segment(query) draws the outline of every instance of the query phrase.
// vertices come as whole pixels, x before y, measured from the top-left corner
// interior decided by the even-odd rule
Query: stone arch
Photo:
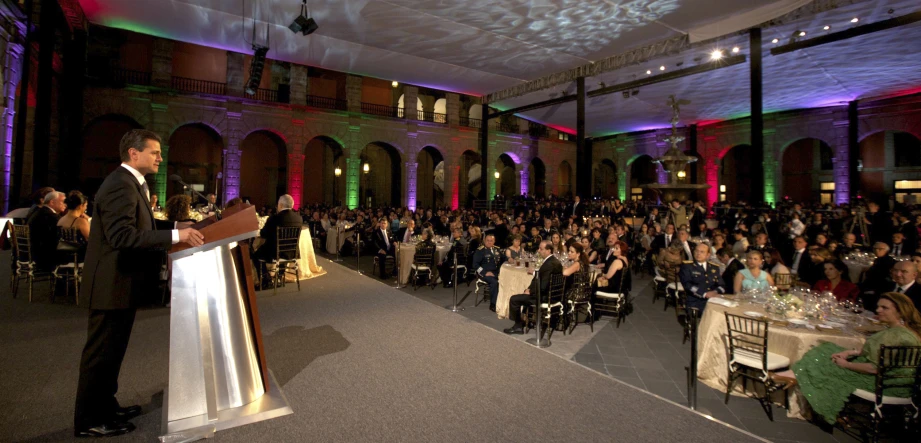
[[[642,185],[656,183],[658,179],[657,166],[653,161],[652,156],[645,154],[639,154],[631,157],[627,163],[630,172],[629,185],[627,196],[628,199],[632,199],[637,196],[641,195],[643,200],[655,200],[655,192],[649,189],[642,188]],[[641,193],[634,193],[633,189],[642,189]]]
[[[516,163],[512,153],[506,152],[499,155],[495,163],[495,171],[499,172],[499,176],[496,180],[495,190],[497,195],[501,195],[507,199],[519,194],[517,174],[516,171]]]
[[[433,109],[434,109],[434,113],[439,114],[447,114],[447,102],[446,98],[440,98],[435,101]]]
[[[460,164],[459,180],[460,192],[460,200],[459,204],[468,207],[472,205],[474,200],[478,198],[479,193],[482,188],[481,177],[482,160],[480,154],[469,149],[462,152],[459,160]]]
[[[344,145],[337,141],[336,137],[325,135],[318,135],[313,137],[304,144],[303,153],[302,202],[307,204],[322,203],[337,205],[343,200],[346,192],[347,170]],[[340,176],[334,175],[337,167],[340,171]]]
[[[482,105],[474,104],[469,108],[468,113],[468,118],[471,119],[482,120]]]
[[[529,189],[534,196],[538,197],[546,197],[546,167],[544,161],[535,155],[532,159],[528,166],[529,176]]]
[[[401,94],[398,100],[397,107],[401,109],[405,108],[404,103],[404,99],[405,95]],[[422,111],[423,109],[423,103],[421,99],[417,95],[417,111]]]
[[[905,132],[911,134],[916,138],[921,139],[921,118],[917,113],[912,115],[905,115],[887,118],[883,117],[860,119],[858,141],[861,142],[865,139],[875,134],[886,131]]]
[[[84,125],[81,138],[79,169],[79,189],[87,195],[94,195],[107,175],[120,165],[119,143],[121,139],[129,130],[145,128],[132,117],[122,114],[111,113],[98,116],[89,121]]]
[[[911,167],[911,160],[921,160],[917,151],[919,137],[911,132],[897,130],[886,129],[869,133],[859,141],[858,159],[858,170],[859,188],[863,196],[875,201],[882,202],[895,192],[893,180],[912,179],[917,178],[917,166]],[[914,159],[906,158],[907,149],[914,149]],[[906,149],[896,145],[908,144],[911,146]],[[897,154],[901,154],[903,158],[897,158]],[[900,161],[904,162],[902,166],[898,166]]]
[[[825,141],[817,138],[806,137],[794,140],[781,148],[779,168],[781,185],[780,189],[783,196],[797,202],[812,201],[818,193],[821,181],[832,181],[831,173],[834,167],[833,161],[834,151]]]
[[[752,147],[748,144],[740,144],[722,150],[719,157],[719,170],[718,174],[719,192],[722,192],[722,186],[726,186],[726,200],[734,203],[740,200],[751,201],[752,194],[752,176],[756,171],[752,171],[751,162],[745,160],[751,158]]]
[[[572,196],[574,191],[572,184],[573,176],[573,171],[569,161],[564,160],[559,164],[557,176],[557,194],[561,197],[567,198]]]
[[[241,159],[240,164],[240,196],[259,208],[263,206],[274,206],[279,196],[287,192],[287,159],[288,147],[283,138],[273,131],[263,130],[249,132],[240,142]]]
[[[596,163],[593,173],[593,194],[602,198],[607,198],[618,195],[617,180],[617,168],[616,164],[613,160],[605,158]]]
[[[444,206],[445,184],[444,156],[441,150],[433,145],[427,145],[421,149],[417,155],[416,186],[416,203],[418,208],[435,208]]]
[[[402,201],[403,165],[402,151],[391,143],[380,141],[374,141],[364,146],[359,155],[360,162],[358,196],[357,206],[401,205]],[[364,172],[364,165],[368,165],[369,171]]]
[[[220,135],[211,127],[202,123],[190,123],[179,127],[172,131],[168,141],[169,147],[167,163],[167,176],[178,175],[187,183],[191,185],[204,194],[217,192],[217,173],[222,172],[224,143]],[[185,189],[177,183],[171,181],[166,184],[166,196],[160,196],[161,199],[184,193],[191,194],[193,198],[193,205],[198,202],[193,193]]]

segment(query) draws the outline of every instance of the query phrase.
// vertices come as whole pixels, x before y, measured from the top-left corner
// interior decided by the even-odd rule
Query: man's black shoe
[[[523,327],[518,326],[514,326],[506,329],[505,328],[503,332],[507,334],[524,334],[524,332]]]
[[[120,408],[116,409],[114,416],[115,420],[121,422],[125,422],[140,415],[142,411],[140,405],[133,405],[128,407]]]
[[[74,436],[80,438],[91,438],[110,437],[129,433],[135,430],[137,428],[131,423],[114,421],[86,429],[76,430],[75,429]]]
[[[496,305],[490,305],[489,310],[493,312],[497,312],[496,307]]]

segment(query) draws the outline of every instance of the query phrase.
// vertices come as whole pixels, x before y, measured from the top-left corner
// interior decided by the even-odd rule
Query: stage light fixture
[[[300,15],[288,26],[290,30],[295,33],[301,32],[305,36],[313,33],[318,29],[318,25],[314,19],[307,16],[307,7],[306,0],[303,0],[301,11]]]
[[[647,75],[651,75],[652,73],[652,71],[651,70],[647,70],[646,73]]]
[[[265,59],[269,48],[266,46],[257,45],[253,44],[254,54],[250,68],[249,79],[245,88],[245,93],[251,96],[255,95],[259,87],[264,69]]]
[[[859,19],[860,18],[855,17],[849,21],[852,23],[858,23]]]
[[[722,58],[723,54],[721,50],[718,49],[711,52],[710,57],[711,60],[718,60]]]
[[[500,177],[500,173],[499,171],[495,171],[494,173],[494,177],[497,179],[501,178]]]
[[[639,90],[638,89],[634,89],[631,93],[632,96],[635,96],[639,94]]]
[[[770,41],[774,44],[777,44],[779,41],[779,39],[775,38]]]
[[[803,37],[806,36],[806,32],[804,31],[800,31],[798,34],[799,37]]]
[[[823,27],[823,30],[827,30],[826,31],[830,29],[830,27],[831,26],[827,25]]]
[[[630,96],[630,92],[628,91],[624,91],[623,90],[622,95],[624,99],[629,99]]]
[[[666,69],[664,65],[663,65],[661,66],[660,66],[659,70],[662,71],[664,71]]]
[[[740,48],[738,47],[733,47],[732,50],[733,53],[738,53],[740,50]]]

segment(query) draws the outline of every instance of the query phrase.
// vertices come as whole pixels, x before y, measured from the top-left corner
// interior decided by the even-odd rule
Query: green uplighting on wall
[[[102,23],[106,26],[110,27],[134,32],[153,36],[163,38],[172,39],[172,37],[161,32],[157,29],[145,26],[141,24],[134,22],[117,18],[111,18]]]

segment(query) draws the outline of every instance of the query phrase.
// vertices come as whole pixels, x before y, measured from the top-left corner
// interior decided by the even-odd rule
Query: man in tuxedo
[[[811,262],[807,250],[808,243],[803,236],[796,236],[793,240],[794,250],[792,254],[784,260],[786,263],[790,263],[790,269],[791,273],[801,276],[807,276],[809,273],[809,269]]]
[[[710,247],[705,244],[698,244],[694,250],[694,263],[682,264],[679,271],[679,279],[687,295],[686,308],[689,312],[693,308],[697,308],[702,316],[707,303],[707,299],[716,297],[726,292],[724,283],[717,266],[709,263]]]
[[[378,228],[373,231],[371,235],[372,241],[376,250],[376,255],[379,265],[381,280],[389,278],[386,266],[386,256],[395,257],[395,250],[394,241],[388,228],[389,224],[386,218],[381,218]]]
[[[467,243],[463,236],[463,230],[459,227],[452,230],[452,244],[451,248],[445,256],[441,264],[438,265],[440,275],[442,279],[444,288],[452,288],[456,282],[453,281],[454,275],[453,269],[455,264],[455,254],[460,265],[466,263],[466,254]],[[463,270],[459,270],[458,278],[461,282],[464,279]]]
[[[735,259],[731,249],[727,247],[722,247],[717,253],[717,258],[725,267],[722,277],[724,283],[729,282],[734,282],[735,276],[744,266],[740,261]],[[733,293],[733,286],[728,284],[725,288],[727,293]]]
[[[895,259],[889,255],[889,247],[886,243],[878,242],[873,244],[873,252],[876,257],[872,265],[864,273],[864,279],[860,286],[863,295],[864,305],[867,310],[875,311],[877,301],[879,294],[892,289],[892,283],[890,280],[892,270],[896,264]]]
[[[57,263],[58,228],[57,224],[61,216],[66,210],[66,206],[64,202],[65,196],[63,192],[51,191],[46,194],[42,201],[43,205],[36,210],[27,221],[31,246],[32,257],[40,271],[52,271]]]
[[[552,233],[556,231],[552,226],[552,221],[549,216],[543,219],[543,228],[539,231],[539,235],[544,239],[550,240]]]
[[[659,223],[659,212],[658,208],[653,207],[650,211],[646,218],[645,223],[651,228],[657,223]]]
[[[414,219],[410,219],[406,222],[406,226],[399,230],[397,236],[397,240],[403,243],[411,242],[413,236],[417,235],[421,235],[421,228],[417,228]]]
[[[905,235],[901,232],[895,232],[892,236],[892,243],[890,249],[892,256],[910,256],[914,251],[913,245],[905,241]]]
[[[873,243],[880,242],[886,242],[890,240],[893,227],[893,223],[890,216],[885,212],[880,210],[880,206],[873,201],[868,204],[868,209],[865,215],[865,221],[869,230],[870,239]]]
[[[693,252],[696,245],[695,243],[688,240],[689,234],[686,229],[679,229],[677,236],[677,244],[681,251],[682,259],[684,261],[689,261],[693,260]]]
[[[278,198],[277,208],[277,213],[269,217],[260,232],[260,237],[266,240],[262,246],[254,252],[254,257],[258,260],[265,262],[270,262],[276,259],[278,241],[277,232],[277,227],[301,227],[303,223],[303,218],[297,212],[292,209],[294,204],[293,197],[287,193]],[[292,259],[296,257],[288,253],[282,256],[283,259]]]
[[[654,239],[651,245],[652,252],[657,255],[661,250],[670,246],[674,240],[675,236],[675,225],[672,223],[667,223],[664,234],[661,234]]]
[[[909,221],[909,215],[904,212],[898,213],[898,225],[895,231],[902,234],[904,238],[904,243],[907,245],[902,255],[910,255],[917,250],[919,238],[918,228]]]
[[[917,268],[915,264],[909,261],[902,261],[895,264],[891,271],[891,277],[894,283],[891,289],[882,292],[898,292],[904,294],[910,298],[914,304],[916,308],[921,308],[921,285],[916,283],[917,273]]]
[[[581,204],[581,200],[578,195],[574,197],[573,205],[572,203],[571,207],[566,211],[566,216],[573,216],[581,219],[585,212],[585,206]]]
[[[525,306],[532,306],[537,303],[537,295],[539,294],[542,300],[546,300],[549,292],[551,275],[561,275],[563,270],[562,263],[553,255],[551,243],[545,240],[540,243],[538,250],[540,257],[544,260],[528,289],[522,294],[512,296],[509,301],[509,318],[514,321],[514,325],[503,331],[508,334],[523,334],[524,320],[521,315],[521,308]]]
[[[847,255],[853,252],[860,252],[864,250],[860,245],[856,244],[856,235],[850,232],[844,234],[842,243],[838,247],[835,252],[836,252],[839,258],[843,258]]]
[[[140,414],[140,406],[120,407],[116,397],[120,367],[126,351],[138,304],[157,289],[163,254],[170,246],[182,242],[194,247],[202,245],[204,239],[201,233],[185,224],[154,220],[149,201],[149,187],[143,175],[156,173],[162,160],[159,135],[145,130],[131,130],[120,140],[119,151],[122,164],[107,176],[97,192],[81,285],[80,306],[89,308],[87,339],[81,359],[74,415],[75,437],[107,437],[132,432],[135,428],[128,420]]]

